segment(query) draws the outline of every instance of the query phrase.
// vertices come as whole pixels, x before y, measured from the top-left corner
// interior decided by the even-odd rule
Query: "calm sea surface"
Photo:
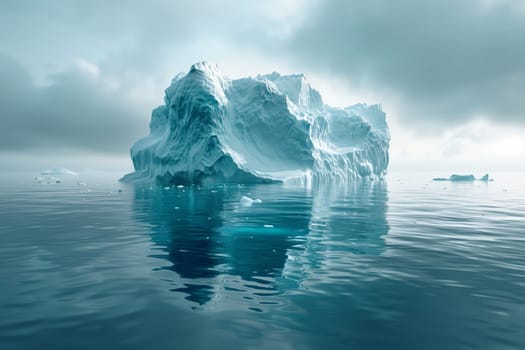
[[[367,349],[384,348],[407,349],[525,349],[525,173],[494,174],[495,182],[453,183],[431,181],[432,176],[449,174],[391,174],[385,181],[343,186],[304,187],[285,185],[231,186],[170,188],[119,185],[118,174],[95,174],[64,178],[60,184],[37,184],[33,174],[4,173],[0,185],[0,349]],[[241,195],[263,200],[250,206],[241,205]]]

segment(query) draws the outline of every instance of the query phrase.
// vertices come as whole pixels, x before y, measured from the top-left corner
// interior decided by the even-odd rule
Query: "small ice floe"
[[[259,199],[253,199],[249,197],[245,196],[242,196],[240,200],[240,202],[241,206],[246,207],[250,207],[254,204],[258,204],[263,202]]]
[[[164,187],[164,190],[169,190],[170,188],[171,187],[168,186]]]
[[[489,179],[489,175],[488,173],[486,174],[479,179],[479,181],[483,181],[488,182],[486,181],[491,181],[491,179]]]
[[[178,185],[177,188],[184,188],[184,186],[182,185]]]
[[[44,183],[48,184],[55,183],[61,183],[61,179],[53,176],[44,176],[42,177],[35,177],[35,179],[37,182],[38,183]]]
[[[494,180],[489,178],[489,174],[485,174],[485,175],[478,179],[476,179],[474,175],[471,174],[467,175],[462,175],[454,174],[447,178],[433,178],[433,181],[441,181],[462,182],[484,181],[483,182],[493,181]]]
[[[58,168],[53,168],[41,171],[40,174],[43,175],[55,176],[60,175],[77,175],[79,174],[75,172],[66,168],[60,167],[56,167]]]
[[[263,224],[263,227],[268,228],[274,228],[274,225],[269,224],[265,224],[264,226]]]

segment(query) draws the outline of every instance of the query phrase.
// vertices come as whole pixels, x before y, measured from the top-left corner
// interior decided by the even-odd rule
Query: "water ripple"
[[[20,180],[0,183],[0,280],[9,282],[0,289],[0,345],[4,348],[92,348],[101,343],[114,348],[162,347],[175,344],[183,348],[231,348],[232,343],[242,348],[422,348],[524,348],[525,300],[525,187],[517,174],[502,175],[493,183],[460,184],[431,182],[432,175],[398,174],[383,181],[346,186],[301,187],[282,185],[193,187],[175,188],[130,186],[121,188],[110,179],[86,180],[88,188],[71,183],[44,185]],[[241,196],[263,199],[249,208],[239,205]]]

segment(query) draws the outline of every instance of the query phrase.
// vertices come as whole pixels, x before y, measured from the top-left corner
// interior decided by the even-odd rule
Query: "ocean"
[[[0,349],[425,349],[525,349],[525,173],[491,174],[496,181],[459,183],[431,181],[438,173],[392,173],[383,181],[305,186],[283,184],[170,187],[120,184],[120,173],[89,173],[64,177],[61,183],[36,183],[35,174],[6,172],[0,176]],[[252,203],[240,200],[244,196],[262,201]]]

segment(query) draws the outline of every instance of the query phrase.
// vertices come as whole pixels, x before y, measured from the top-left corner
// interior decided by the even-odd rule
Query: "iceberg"
[[[61,179],[53,176],[44,176],[42,177],[35,177],[36,182],[39,183],[51,184],[54,183],[61,183]]]
[[[317,180],[336,180],[379,179],[386,175],[389,158],[389,148],[390,136],[385,114],[379,105],[358,104],[344,108],[335,108],[324,104],[320,93],[311,87],[303,74],[283,75],[276,73],[232,80],[223,75],[214,63],[202,62],[193,65],[187,74],[178,73],[165,91],[164,104],[152,110],[149,135],[135,142],[130,151],[135,171],[124,176],[120,181],[135,182],[145,182],[156,181],[164,185],[174,185],[228,183],[268,183],[297,180],[305,183]]]
[[[75,172],[66,168],[60,167],[58,168],[53,168],[46,170],[41,171],[40,174],[43,175],[54,176],[67,175],[71,175],[75,176],[79,174]]]
[[[454,174],[450,176],[449,181],[475,181],[475,177],[472,175],[458,175]]]
[[[470,174],[471,175],[463,175],[453,174],[448,178],[433,178],[433,181],[443,181],[460,182],[464,182],[483,181],[483,182],[494,181],[491,179],[489,179],[489,174],[485,174],[485,175],[478,179],[476,179],[474,175]]]

